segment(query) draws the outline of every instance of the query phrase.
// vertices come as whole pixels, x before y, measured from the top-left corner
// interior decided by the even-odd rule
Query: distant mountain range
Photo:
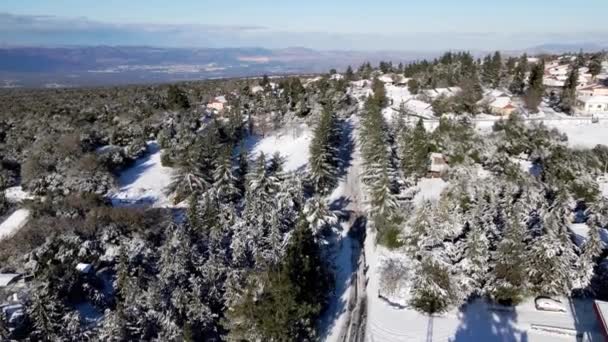
[[[0,48],[0,88],[21,87],[62,87],[106,85],[136,83],[153,83],[215,78],[294,74],[309,74],[326,72],[332,68],[343,70],[349,65],[355,67],[366,61],[375,64],[382,60],[397,62],[405,62],[438,56],[439,51],[321,51],[304,48],[271,49],[257,48],[165,48],[126,46],[100,46],[88,47],[78,46],[56,47],[16,47],[6,46]],[[601,50],[600,46],[589,44],[548,44],[524,50],[530,53],[556,53],[568,51],[588,50]],[[523,50],[507,52],[513,54],[524,52]],[[486,52],[477,51],[474,55],[481,55]]]

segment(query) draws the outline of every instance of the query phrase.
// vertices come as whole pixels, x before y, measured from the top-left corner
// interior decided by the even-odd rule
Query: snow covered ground
[[[425,201],[434,201],[438,200],[441,194],[448,184],[440,178],[424,178],[419,181],[417,186],[419,190],[414,198],[414,204],[419,205]]]
[[[171,183],[172,173],[172,168],[162,166],[161,161],[161,152],[160,148],[156,142],[152,141],[148,143],[148,150],[145,156],[137,160],[133,166],[120,174],[118,181],[120,188],[115,192],[109,196],[114,206],[140,206],[171,207],[173,204],[170,198],[165,192],[166,187]]]
[[[594,313],[591,300],[572,300],[560,298],[568,311],[564,313],[537,311],[532,298],[519,305],[512,310],[494,305],[479,299],[441,315],[428,316],[406,306],[404,300],[394,300],[390,302],[378,296],[380,285],[380,265],[384,259],[391,257],[393,253],[380,246],[374,245],[375,237],[370,232],[365,244],[365,251],[369,267],[368,272],[369,281],[367,289],[368,297],[368,313],[366,332],[366,341],[372,342],[383,341],[465,341],[469,342],[486,341],[603,341]]]
[[[312,131],[307,125],[302,124],[295,127],[279,131],[261,139],[258,137],[249,137],[246,143],[251,153],[251,158],[256,158],[262,151],[269,159],[274,153],[278,152],[286,159],[285,170],[292,171],[303,169],[308,163],[309,155],[309,146],[313,136]]]
[[[573,147],[593,148],[598,144],[608,145],[608,120],[602,120],[597,123],[592,123],[589,119],[577,121],[578,120],[548,120],[544,121],[545,125],[556,128],[562,132],[567,134],[569,141],[569,145]]]
[[[0,225],[0,240],[9,237],[26,224],[31,212],[27,209],[18,209],[5,219]]]

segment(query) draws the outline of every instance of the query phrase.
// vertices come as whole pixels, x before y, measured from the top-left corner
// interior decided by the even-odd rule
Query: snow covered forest
[[[5,90],[1,92],[0,129],[0,212],[0,338],[63,341],[225,341],[419,341],[434,333],[438,340],[531,340],[540,337],[529,329],[544,322],[525,321],[528,302],[539,296],[577,300],[608,299],[608,272],[604,242],[608,236],[608,141],[599,124],[589,123],[582,131],[593,146],[573,145],[574,136],[542,122],[550,115],[572,115],[572,95],[568,88],[556,95],[543,87],[544,62],[559,56],[545,56],[530,65],[527,56],[503,58],[499,52],[477,60],[467,53],[447,53],[438,59],[397,65],[387,62],[311,77],[285,77],[200,81],[168,85],[46,90]],[[490,317],[466,326],[466,312],[480,313],[496,308],[521,313],[519,323],[501,323],[498,334]],[[486,93],[505,92],[519,99],[517,110],[507,115],[490,114]],[[589,319],[583,328],[562,319],[576,335],[599,336],[598,328]],[[582,53],[568,60],[575,66],[593,65],[606,56]],[[456,89],[454,95],[428,93],[439,88]],[[538,315],[549,326],[557,321]],[[551,341],[565,336],[544,337]]]

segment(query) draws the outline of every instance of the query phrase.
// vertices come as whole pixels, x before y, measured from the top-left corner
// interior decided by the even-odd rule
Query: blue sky
[[[553,40],[604,43],[607,31],[608,0],[554,0],[550,1],[524,0],[485,1],[479,0],[428,0],[422,1],[400,0],[351,1],[343,0],[272,1],[268,0],[225,0],[221,1],[189,0],[1,0],[0,5],[0,44],[133,44],[171,46],[233,46],[252,45],[269,47],[298,46],[327,49],[334,44],[336,48],[371,49],[388,49],[398,41],[405,45],[426,45],[438,49],[443,43],[446,48],[480,48],[490,44],[489,48],[518,48],[520,44],[557,43]]]

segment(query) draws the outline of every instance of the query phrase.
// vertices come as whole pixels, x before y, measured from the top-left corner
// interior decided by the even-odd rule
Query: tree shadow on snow
[[[466,304],[461,307],[459,312],[460,324],[456,333],[453,337],[449,337],[449,341],[454,342],[467,341],[515,341],[528,342],[528,333],[519,329],[515,326],[517,319],[517,314],[515,310],[494,310],[483,300],[479,299],[475,299]],[[448,336],[432,336],[433,329],[429,330],[430,337],[427,335],[427,340],[431,341],[435,340],[448,339]]]
[[[339,321],[340,316],[354,308],[356,303],[360,298],[354,296],[357,279],[357,272],[365,238],[367,221],[365,216],[354,216],[348,211],[346,222],[350,227],[347,236],[340,239],[335,254],[334,262],[335,288],[329,303],[321,317],[318,327],[320,334],[322,340],[326,340],[335,328],[337,324],[341,323],[341,329],[348,327],[349,317],[346,315],[346,321],[342,322]],[[351,295],[346,296],[346,292],[351,288]],[[343,201],[348,203],[348,199]]]
[[[341,130],[342,134],[340,139],[339,156],[340,159],[338,167],[338,171],[337,175],[340,179],[347,175],[349,167],[352,165],[353,153],[355,145],[355,141],[352,133],[354,128],[352,122],[349,120],[345,120],[341,122]]]

